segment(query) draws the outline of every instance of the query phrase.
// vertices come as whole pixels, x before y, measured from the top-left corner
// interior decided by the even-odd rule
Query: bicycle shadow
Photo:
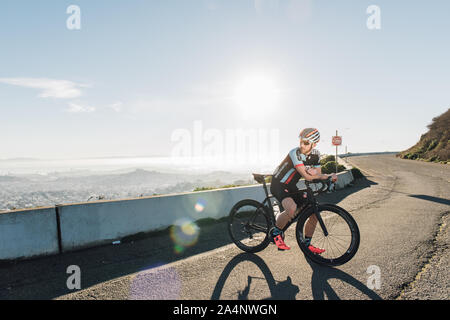
[[[355,288],[367,296],[370,300],[383,300],[377,293],[370,289],[364,284],[347,273],[341,270],[331,267],[321,266],[311,261],[305,257],[313,272],[311,280],[311,286],[313,298],[315,300],[325,300],[325,294],[328,300],[341,300],[337,293],[329,283],[330,278],[342,281]]]
[[[292,283],[292,279],[288,276],[286,280],[282,281],[275,280],[273,275],[269,268],[262,258],[254,254],[246,253],[240,253],[231,260],[224,268],[216,284],[211,296],[211,300],[219,300],[231,273],[239,263],[246,262],[250,262],[256,265],[262,273],[267,283],[271,296],[261,300],[296,300],[296,296],[300,291],[299,286]],[[322,266],[316,264],[305,257],[313,272],[311,280],[312,300],[325,300],[325,295],[328,300],[341,300],[338,294],[328,282],[331,279],[336,279],[346,283],[364,294],[371,300],[383,300],[380,296],[361,282],[343,271],[335,268]],[[247,275],[247,283],[242,290],[237,291],[236,300],[248,300],[250,291],[254,277]]]
[[[220,299],[223,290],[226,282],[234,268],[240,263],[247,261],[256,265],[262,273],[268,285],[271,295],[270,297],[261,300],[295,300],[300,288],[292,283],[292,279],[288,276],[286,280],[280,281],[275,280],[272,273],[267,265],[262,258],[254,254],[248,253],[241,253],[234,257],[225,267],[216,284],[211,296],[211,300],[216,300]],[[252,281],[255,277],[248,275],[247,278],[247,283],[244,289],[237,292],[237,300],[248,300]]]

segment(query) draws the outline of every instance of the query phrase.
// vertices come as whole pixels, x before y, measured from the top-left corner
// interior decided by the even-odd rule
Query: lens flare
[[[200,229],[193,221],[187,218],[182,219],[178,220],[174,223],[170,229],[170,234],[171,238],[175,245],[174,250],[177,254],[181,253],[186,249],[184,248],[190,247],[196,244],[198,240]]]
[[[196,211],[197,212],[199,213],[204,211],[202,210],[204,210],[206,205],[206,201],[202,199],[198,199],[198,200],[194,207]]]

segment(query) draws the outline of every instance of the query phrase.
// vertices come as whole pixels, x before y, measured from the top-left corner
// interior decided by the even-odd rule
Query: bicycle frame
[[[295,216],[283,229],[285,232],[293,223],[297,221],[300,215],[304,212],[310,207],[312,207],[315,215],[324,234],[324,236],[328,236],[328,232],[318,209],[319,204],[316,198],[315,198],[313,190],[309,187],[309,183],[306,183],[306,191],[300,190],[289,194],[294,197],[296,196],[300,196],[300,194],[306,192],[307,195],[306,200],[307,198],[306,204]],[[270,217],[273,227],[276,223],[276,220],[272,202],[269,200],[276,197],[268,193],[266,180],[263,180],[263,186],[265,193],[266,197],[261,204],[270,208]]]

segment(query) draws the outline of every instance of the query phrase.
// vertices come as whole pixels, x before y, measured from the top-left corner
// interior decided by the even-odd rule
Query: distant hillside
[[[432,119],[432,123],[427,126],[429,130],[428,132],[422,135],[418,143],[409,149],[396,155],[404,159],[421,160],[432,162],[439,162],[448,163],[450,160],[450,146],[449,142],[450,136],[450,108],[446,112],[439,116]]]

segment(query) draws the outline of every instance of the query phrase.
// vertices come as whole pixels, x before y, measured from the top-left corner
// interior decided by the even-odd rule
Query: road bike
[[[283,228],[283,234],[293,223],[297,222],[295,233],[298,245],[306,257],[318,264],[328,266],[339,266],[353,258],[359,248],[360,236],[358,225],[352,216],[344,209],[334,204],[328,203],[319,203],[316,196],[331,189],[333,185],[331,178],[324,180],[305,181],[306,189],[301,189],[290,194],[298,206],[295,217]],[[273,175],[254,174],[254,179],[263,185],[266,197],[262,202],[251,199],[244,199],[235,204],[229,213],[228,230],[232,240],[240,249],[246,252],[255,253],[263,250],[273,241],[270,235],[270,230],[275,226],[276,215],[283,211],[282,206],[273,195],[269,194],[266,179]],[[321,254],[317,254],[310,251],[305,241],[305,227],[309,225],[316,225],[310,244],[326,250]]]

